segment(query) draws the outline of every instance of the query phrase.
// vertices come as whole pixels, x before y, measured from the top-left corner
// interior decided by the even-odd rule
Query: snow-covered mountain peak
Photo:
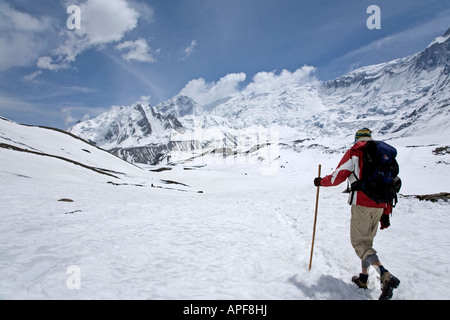
[[[161,114],[154,108],[149,105],[143,105],[139,103],[135,103],[129,106],[115,107],[93,119],[81,122],[69,129],[70,132],[107,149],[111,149],[120,147],[124,148],[161,142],[161,139],[167,139],[171,129],[180,132],[184,131],[183,127],[176,117],[171,114]]]
[[[346,115],[345,120],[340,125],[358,122],[362,125],[369,126],[378,134],[415,135],[433,130],[437,123],[444,121],[449,121],[450,92],[449,88],[450,60],[450,43],[447,31],[445,41],[436,41],[430,46],[418,53],[411,56],[372,66],[360,68],[338,78],[323,84],[320,89],[321,97],[326,105]],[[439,125],[439,130],[449,130],[449,128]],[[334,126],[339,126],[336,122]]]
[[[177,151],[214,145],[215,150],[222,143],[233,141],[249,130],[276,127],[289,135],[280,139],[289,143],[289,139],[323,136],[343,139],[362,127],[370,127],[378,137],[408,136],[421,134],[438,130],[443,133],[449,132],[450,112],[450,29],[443,36],[436,39],[422,51],[410,56],[379,64],[360,68],[328,82],[310,81],[273,87],[269,90],[252,90],[248,88],[231,96],[206,105],[201,105],[185,95],[178,95],[153,107],[136,103],[128,107],[114,108],[99,117],[77,125],[69,131],[108,149],[130,161],[142,161],[153,164],[155,159],[164,159],[173,149]]]
[[[268,127],[272,125],[276,125],[301,128],[305,121],[309,121],[313,116],[325,108],[318,95],[318,83],[311,83],[303,85],[292,84],[273,91],[269,93],[243,93],[230,98],[210,111],[211,115],[218,116],[229,120],[230,124],[235,128],[243,128],[254,125]]]
[[[428,47],[430,47],[434,45],[435,44],[441,44],[447,41],[450,37],[450,27],[443,35],[438,37],[432,41]]]
[[[155,108],[158,112],[164,115],[168,115],[170,114],[178,118],[191,115],[197,115],[201,112],[201,108],[199,104],[192,99],[184,95],[177,95],[172,98],[157,105]]]

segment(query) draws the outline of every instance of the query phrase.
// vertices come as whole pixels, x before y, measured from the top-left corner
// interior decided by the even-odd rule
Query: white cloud
[[[260,72],[255,75],[252,80],[248,85],[243,91],[244,94],[249,94],[254,93],[256,94],[270,92],[281,88],[288,85],[297,84],[304,84],[313,81],[312,73],[316,70],[315,67],[305,65],[293,72],[291,72],[285,69],[278,75],[273,71],[271,72]]]
[[[195,79],[190,81],[180,92],[180,94],[188,96],[200,104],[205,105],[211,103],[220,99],[228,97],[240,92],[239,91],[239,84],[244,81],[245,81],[246,77],[245,73],[233,73],[227,75],[223,77],[216,83],[214,82],[208,83],[202,78]]]
[[[77,30],[69,30],[65,29],[62,35],[65,39],[63,43],[56,48],[53,53],[55,57],[53,64],[59,65],[59,68],[53,66],[53,70],[57,70],[63,68],[67,68],[70,63],[76,60],[76,57],[83,52],[91,48],[100,48],[110,43],[122,41],[126,33],[137,27],[139,14],[136,10],[129,6],[125,0],[117,0],[113,1],[107,0],[87,0],[86,2],[79,4],[81,19],[81,28]],[[137,58],[142,58],[149,59],[149,56],[144,56],[142,52],[136,52],[134,51],[129,53],[130,59]],[[141,45],[134,50],[140,50],[145,49],[141,42],[137,43]],[[149,9],[146,14],[150,14],[151,10]]]
[[[70,126],[79,121],[85,121],[96,117],[102,113],[108,111],[108,108],[91,108],[80,105],[71,105],[63,107],[60,111],[60,115],[64,121],[64,123],[66,128]]]
[[[42,74],[42,71],[40,70],[38,70],[28,75],[24,76],[24,79],[27,81],[31,81],[41,74]]]
[[[90,119],[91,117],[89,113],[82,113],[84,112],[86,108],[84,107],[65,107],[61,109],[61,113],[64,120],[65,126],[66,128],[74,124],[79,121],[86,121]],[[80,114],[80,118],[77,118],[72,115],[72,111],[78,114]],[[89,112],[92,112],[92,109],[90,109]],[[100,110],[104,111],[104,108]],[[99,112],[98,110],[97,113]]]
[[[42,54],[48,45],[48,41],[43,40],[51,31],[53,21],[47,17],[34,17],[26,13],[21,12],[13,8],[7,3],[0,0],[0,71],[13,67],[19,67],[32,65],[35,60]]]
[[[88,43],[91,45],[98,45],[121,40],[125,33],[133,29],[137,26],[139,13],[127,5],[126,0],[117,0],[113,1],[107,0],[88,0],[87,2],[80,5],[81,15],[81,25],[80,34],[88,39]]]
[[[63,112],[65,124],[66,126],[66,128],[69,124],[74,123],[78,120],[74,118],[71,113],[71,109],[67,107],[66,107],[61,110],[62,114]]]
[[[124,51],[122,50],[129,51],[121,56],[127,61],[134,60],[142,62],[148,62],[152,63],[156,62],[156,60],[151,53],[151,49],[148,45],[145,39],[140,38],[135,41],[126,41],[116,46],[117,50]],[[156,50],[156,53],[160,51]]]
[[[141,97],[138,102],[139,103],[143,105],[150,105],[150,100],[151,96],[149,95],[147,96],[141,96]]]
[[[55,64],[54,65],[53,60],[51,57],[47,56],[43,56],[39,58],[37,62],[37,66],[42,69],[46,69],[50,70],[55,71],[61,68],[61,65]]]
[[[40,19],[30,16],[29,14],[18,11],[10,7],[7,3],[1,2],[2,8],[0,14],[2,18],[0,24],[1,29],[8,28],[14,30],[25,32],[36,32],[45,31],[48,26],[48,18]]]
[[[155,18],[154,9],[143,2],[139,2],[132,0],[127,1],[127,2],[129,6],[139,13],[139,18],[140,18],[142,22],[148,23],[150,24],[155,22]]]
[[[179,61],[183,61],[187,59],[192,53],[197,44],[197,42],[196,40],[192,40],[189,46],[184,49],[184,55],[183,57],[179,59]]]
[[[129,5],[126,0],[88,0],[79,4],[81,17],[81,28],[77,30],[68,30],[65,25],[61,25],[59,21],[46,17],[37,17],[15,9],[7,3],[0,0],[0,71],[17,66],[28,66],[37,61],[37,68],[55,71],[68,68],[78,55],[86,50],[94,47],[99,48],[110,43],[121,41],[127,32],[137,27],[140,13]],[[131,59],[143,59],[148,62],[153,59],[149,54],[145,43],[137,41],[137,46],[134,51],[128,53],[127,57]],[[135,8],[139,8],[144,16],[152,21],[153,11],[148,5],[130,2]],[[31,80],[39,74],[33,73],[26,77]],[[65,17],[63,12],[61,17]]]
[[[280,89],[288,85],[297,84],[304,84],[317,81],[312,75],[316,67],[306,65],[292,72],[284,70],[278,75],[274,72],[260,72],[255,75],[250,83],[242,90],[239,89],[239,84],[245,81],[246,77],[246,73],[235,73],[229,74],[223,77],[216,83],[214,82],[208,83],[202,78],[191,80],[180,92],[180,94],[188,96],[200,104],[205,105],[224,98],[239,94],[257,94],[269,92]]]

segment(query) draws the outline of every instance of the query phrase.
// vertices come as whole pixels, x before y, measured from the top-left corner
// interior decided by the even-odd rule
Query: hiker
[[[367,289],[368,271],[369,266],[373,266],[380,275],[382,293],[378,299],[383,300],[392,298],[393,289],[398,287],[400,281],[384,268],[377,255],[377,251],[373,247],[373,241],[376,234],[379,222],[381,229],[389,228],[390,224],[389,216],[392,210],[390,203],[378,203],[371,199],[362,191],[350,191],[349,202],[351,206],[351,218],[350,233],[351,243],[361,261],[362,272],[357,276],[353,276],[352,281],[360,288]],[[319,177],[314,179],[314,185],[325,187],[336,186],[348,179],[350,185],[362,178],[362,169],[364,149],[366,143],[372,139],[371,132],[367,127],[356,132],[355,137],[355,144],[344,155],[335,171],[333,173],[322,178]]]

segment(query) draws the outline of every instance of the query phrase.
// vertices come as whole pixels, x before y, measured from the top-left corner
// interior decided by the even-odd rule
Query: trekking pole
[[[319,192],[320,186],[317,186],[316,202],[315,209],[315,213],[314,224],[312,241],[310,258],[309,269],[311,271],[313,252],[315,238],[315,234],[317,218],[318,206],[319,196]],[[318,170],[318,176],[320,179],[321,173],[321,166],[319,163]]]

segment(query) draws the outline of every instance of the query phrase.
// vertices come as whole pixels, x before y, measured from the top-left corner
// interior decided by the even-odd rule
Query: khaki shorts
[[[356,205],[352,205],[351,210],[352,217],[351,215],[350,233],[351,243],[356,253],[361,260],[365,260],[369,255],[376,254],[376,250],[373,247],[373,240],[377,233],[379,222],[384,210],[383,208],[373,208]]]

